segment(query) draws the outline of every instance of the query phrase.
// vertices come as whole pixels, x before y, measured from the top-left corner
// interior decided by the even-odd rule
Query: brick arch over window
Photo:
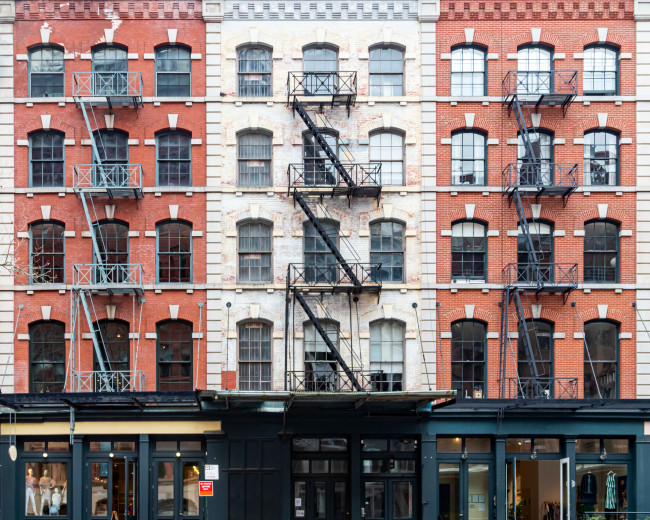
[[[489,51],[490,47],[496,40],[493,36],[487,33],[487,31],[483,30],[479,27],[474,27],[474,34],[471,42],[467,42],[465,31],[454,31],[452,34],[440,39],[438,43],[440,49],[445,49],[463,45],[473,45],[479,47],[483,47],[486,53]]]
[[[579,45],[585,47],[591,45],[609,45],[615,47],[620,51],[622,50],[622,46],[626,44],[625,37],[613,27],[607,27],[607,36],[604,41],[600,41],[600,37],[597,28],[590,29],[580,36]]]
[[[553,32],[549,31],[546,27],[542,27],[539,42],[533,42],[531,29],[518,31],[514,36],[505,42],[504,51],[512,48],[513,52],[526,45],[537,45],[547,47],[553,52],[561,43],[558,35]]]

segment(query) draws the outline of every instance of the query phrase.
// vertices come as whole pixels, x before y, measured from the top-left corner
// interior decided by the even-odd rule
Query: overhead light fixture
[[[180,458],[181,454],[180,452],[176,452],[176,457],[179,458]]]
[[[44,457],[42,458],[46,458],[48,457],[48,453],[46,452],[44,452],[42,456]]]

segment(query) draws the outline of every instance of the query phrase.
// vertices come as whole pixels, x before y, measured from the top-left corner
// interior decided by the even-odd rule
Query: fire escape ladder
[[[362,284],[355,272],[342,255],[334,241],[330,237],[325,229],[315,214],[313,213],[306,200],[298,190],[294,190],[294,197],[312,224],[334,256],[339,264],[351,281],[356,287],[361,287]]]
[[[294,97],[293,104],[293,108],[300,116],[306,125],[309,131],[314,137],[321,147],[341,177],[350,188],[357,187],[355,182],[328,143],[325,138],[311,118],[304,107],[296,97]]]
[[[520,291],[515,289],[512,293],[512,295],[520,331],[523,335],[523,341],[524,347],[527,353],[527,361],[531,369],[532,378],[531,385],[534,395],[536,393],[539,374],[537,368],[536,358],[533,347],[533,343],[531,339],[531,335],[536,336],[536,331],[534,325],[529,326],[529,322],[527,322],[525,318],[523,304],[520,295]]]
[[[363,388],[358,381],[342,357],[336,346],[330,339],[327,333],[316,316],[312,311],[304,297],[296,290],[294,293],[296,298],[318,333],[332,353],[343,371],[348,377],[353,388],[358,391],[363,391]]]
[[[89,326],[90,333],[98,363],[100,368],[100,372],[99,377],[103,379],[106,384],[105,386],[108,386],[110,376],[104,362],[104,357],[97,334],[94,326],[88,303],[86,299],[85,291],[80,290],[79,295],[86,319]],[[110,371],[110,366],[108,368]]]
[[[501,345],[500,356],[500,365],[501,375],[500,379],[501,383],[500,394],[502,398],[506,395],[507,371],[507,354],[508,344],[509,318],[510,290],[506,287],[503,291],[501,310],[501,317],[500,340]]]

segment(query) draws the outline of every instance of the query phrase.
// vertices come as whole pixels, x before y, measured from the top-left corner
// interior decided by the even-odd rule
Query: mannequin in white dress
[[[45,503],[47,500],[48,508],[52,506],[51,498],[53,483],[51,478],[50,478],[48,470],[44,470],[43,475],[39,481],[39,486],[41,495],[40,510],[40,514],[42,517]]]
[[[28,513],[30,502],[32,507],[32,515],[37,515],[35,497],[35,488],[37,483],[37,479],[33,475],[33,471],[30,467],[27,471],[26,479],[25,498],[25,515],[29,514]]]

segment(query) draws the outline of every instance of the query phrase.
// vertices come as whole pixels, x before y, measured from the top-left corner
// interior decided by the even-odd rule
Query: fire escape
[[[380,165],[358,164],[349,152],[338,147],[333,148],[328,141],[327,127],[333,128],[323,113],[324,106],[346,107],[348,116],[356,98],[356,72],[289,72],[287,88],[288,95],[287,104],[302,120],[322,153],[317,160],[288,165],[288,193],[302,210],[331,255],[332,260],[325,263],[288,264],[287,273],[285,323],[287,332],[285,336],[285,391],[368,391],[380,384],[380,374],[371,374],[363,369],[360,357],[349,342],[337,332],[338,338],[332,338],[321,320],[329,318],[326,308],[321,304],[325,294],[346,294],[350,304],[363,293],[379,295],[381,290],[380,265],[362,264],[352,247],[348,247],[355,261],[348,261],[343,255],[338,244],[347,240],[343,235],[336,236],[323,220],[330,216],[323,202],[325,198],[347,197],[349,206],[356,197],[379,198],[381,192]],[[335,361],[337,369],[332,371],[330,361],[313,363],[324,367],[310,370],[290,370],[288,365],[291,306],[298,302]],[[318,107],[319,112],[312,118],[307,110],[307,106]],[[338,154],[345,156],[342,161]]]
[[[73,189],[82,204],[92,242],[93,260],[92,264],[74,264],[71,297],[71,332],[72,392],[116,392],[144,390],[144,374],[137,370],[112,370],[105,340],[97,323],[96,300],[101,296],[110,298],[117,294],[132,294],[142,305],[143,283],[143,268],[141,264],[107,263],[109,251],[107,240],[102,234],[96,209],[96,201],[106,198],[111,205],[117,199],[134,197],[137,201],[143,197],[142,182],[142,166],[138,164],[121,164],[105,162],[99,148],[105,153],[93,107],[108,107],[110,113],[116,107],[135,107],[137,111],[142,105],[142,79],[140,72],[84,72],[73,74],[73,96],[76,104],[81,110],[89,135],[93,159],[93,164],[73,165]],[[99,370],[82,370],[82,359],[81,326],[76,323],[85,319],[94,351],[93,368],[97,362]]]
[[[535,326],[525,318],[525,307],[530,306],[530,298],[537,300],[544,294],[561,295],[565,304],[570,292],[578,286],[578,263],[542,262],[540,247],[540,227],[536,221],[531,201],[539,202],[542,197],[561,197],[565,207],[568,197],[578,188],[578,164],[545,162],[540,155],[539,141],[534,142],[531,135],[537,131],[527,126],[524,114],[525,109],[530,117],[544,107],[560,107],[564,116],[577,93],[577,71],[527,72],[509,71],[502,83],[504,104],[509,114],[514,113],[525,155],[518,162],[507,165],[503,172],[503,196],[507,197],[510,206],[514,205],[519,225],[518,236],[518,255],[523,256],[519,240],[524,244],[526,262],[508,263],[503,269],[503,291],[501,307],[500,394],[501,398],[577,398],[577,379],[555,378],[539,371],[540,347]],[[527,377],[520,377],[517,361],[509,333],[509,318],[513,310],[518,324],[519,338],[526,353]],[[517,376],[508,378],[507,363],[508,357],[512,357]]]

